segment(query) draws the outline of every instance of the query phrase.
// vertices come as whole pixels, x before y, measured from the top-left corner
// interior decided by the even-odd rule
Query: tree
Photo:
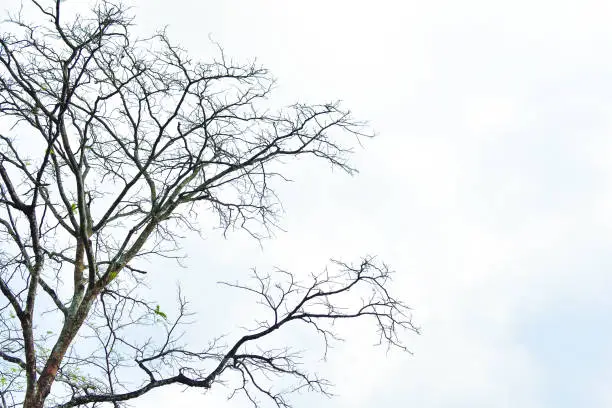
[[[354,264],[334,261],[331,268],[301,283],[291,273],[255,274],[252,284],[224,283],[257,295],[271,316],[229,343],[221,337],[190,348],[180,342],[180,331],[187,315],[186,300],[179,295],[179,315],[171,320],[158,304],[143,297],[139,289],[149,279],[140,261],[162,256],[178,244],[180,227],[196,229],[198,216],[214,213],[225,232],[240,228],[259,240],[277,225],[279,201],[272,187],[274,180],[283,181],[282,162],[309,155],[353,174],[348,158],[351,144],[369,134],[337,103],[318,105],[299,104],[275,111],[265,106],[274,81],[266,70],[254,64],[238,64],[226,58],[220,47],[217,58],[207,63],[194,61],[163,32],[140,40],[129,33],[133,22],[124,5],[102,0],[89,14],[67,22],[62,18],[65,6],[61,0],[29,0],[20,11],[6,17],[0,33],[0,289],[2,293],[0,343],[0,391],[2,407],[38,407],[117,406],[159,387],[174,384],[207,389],[233,373],[230,385],[256,405],[264,395],[279,407],[289,406],[287,395],[302,388],[327,393],[328,382],[302,368],[293,349],[267,349],[261,340],[298,322],[322,336],[325,346],[337,335],[331,323],[341,319],[370,318],[385,345],[402,348],[401,329],[414,330],[407,307],[388,292],[390,269],[369,256]],[[149,328],[164,327],[163,335],[143,338],[137,334]],[[59,322],[59,332],[48,330],[48,322]]]

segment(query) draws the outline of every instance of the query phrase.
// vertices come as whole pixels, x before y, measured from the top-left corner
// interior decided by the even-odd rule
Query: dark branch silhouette
[[[181,227],[193,229],[200,214],[214,214],[225,233],[240,228],[260,240],[276,228],[281,205],[272,185],[283,180],[282,163],[305,155],[321,160],[352,174],[354,170],[348,160],[352,146],[369,133],[339,103],[299,104],[274,111],[267,104],[274,81],[267,70],[255,64],[241,64],[227,58],[220,46],[216,60],[197,62],[161,32],[144,39],[130,35],[132,19],[123,3],[103,0],[87,15],[68,21],[63,18],[65,6],[61,0],[29,0],[0,24],[0,290],[0,407],[24,406],[28,408],[118,405],[170,383],[207,389],[222,381],[257,406],[262,395],[280,407],[289,407],[288,394],[305,389],[329,394],[329,383],[300,365],[300,354],[291,348],[271,349],[261,340],[299,323],[321,336],[325,348],[340,335],[334,329],[334,320],[371,318],[384,345],[405,349],[400,337],[403,329],[414,330],[408,308],[389,293],[389,269],[368,256],[355,266],[335,261],[331,270],[312,275],[310,282],[299,282],[286,270],[270,275],[255,274],[253,285],[223,283],[257,296],[270,315],[232,343],[221,337],[193,348],[180,340],[191,315],[180,292],[178,314],[173,320],[140,290],[149,277],[139,261],[158,256],[175,256]]]

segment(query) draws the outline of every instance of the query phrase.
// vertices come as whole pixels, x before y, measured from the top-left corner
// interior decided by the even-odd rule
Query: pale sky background
[[[333,400],[314,395],[295,396],[295,407],[335,407],[502,408],[575,407],[606,408],[612,406],[612,295],[612,45],[612,2],[602,0],[426,1],[323,1],[133,0],[138,27],[144,34],[167,24],[171,38],[202,60],[214,56],[208,35],[223,45],[227,55],[246,61],[255,57],[279,79],[275,102],[324,102],[341,98],[359,119],[369,120],[379,137],[366,142],[354,157],[361,174],[352,178],[309,161],[287,169],[295,181],[279,190],[287,212],[275,239],[259,244],[236,232],[225,241],[213,230],[203,242],[193,237],[184,241],[188,268],[168,274],[169,265],[159,266],[151,276],[152,289],[171,303],[169,288],[180,279],[199,321],[190,335],[191,342],[204,341],[249,322],[250,299],[230,295],[212,284],[219,279],[247,278],[250,266],[264,270],[274,265],[301,273],[322,270],[331,256],[349,261],[365,254],[376,254],[396,270],[394,291],[414,308],[414,317],[423,334],[405,339],[413,355],[376,350],[362,323],[343,333],[346,340],[318,370],[337,385]],[[225,401],[225,389],[185,391],[162,388],[133,404],[137,407],[199,406],[214,408],[247,406],[246,400]],[[288,334],[287,343],[300,341]]]
[[[328,401],[317,396],[295,398],[296,407],[506,407],[580,407],[603,408],[612,406],[612,273],[612,3],[605,1],[307,1],[171,1],[138,1],[136,11],[142,30],[168,25],[171,36],[196,56],[207,58],[210,47],[208,35],[223,45],[227,54],[244,60],[255,57],[279,78],[277,96],[283,100],[317,102],[341,98],[360,118],[369,120],[380,137],[366,143],[355,158],[361,173],[354,178],[304,164],[291,170],[295,182],[281,190],[287,213],[283,225],[287,230],[259,249],[257,243],[234,235],[222,242],[213,233],[206,242],[189,241],[190,269],[180,272],[188,282],[211,282],[226,274],[242,276],[250,266],[276,265],[300,271],[321,270],[329,257],[353,259],[364,253],[377,254],[397,270],[395,289],[414,309],[414,316],[424,334],[407,338],[413,356],[371,349],[372,338],[355,329],[321,369],[336,385],[337,397]],[[245,400],[226,405],[223,391],[202,397],[200,392],[175,393],[164,389],[136,406],[245,406]],[[228,305],[227,319],[247,319],[249,302]],[[206,316],[195,286],[190,286],[194,305]],[[228,321],[211,326],[232,328]],[[205,325],[197,335],[209,336]]]

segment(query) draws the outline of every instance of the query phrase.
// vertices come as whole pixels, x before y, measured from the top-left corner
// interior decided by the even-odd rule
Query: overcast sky
[[[331,256],[351,260],[364,253],[377,254],[397,270],[395,290],[414,307],[414,316],[424,334],[407,338],[414,355],[385,354],[370,347],[373,339],[357,330],[345,335],[351,340],[337,347],[330,362],[321,369],[337,386],[335,399],[296,398],[296,406],[343,407],[612,407],[612,331],[611,324],[612,258],[612,7],[609,1],[347,1],[205,1],[137,2],[136,14],[143,30],[167,24],[172,38],[205,59],[210,51],[209,34],[231,55],[244,60],[255,57],[279,78],[277,94],[281,100],[314,102],[341,99],[359,118],[368,119],[380,137],[367,142],[355,158],[361,173],[354,178],[305,165],[291,169],[295,182],[281,190],[287,213],[283,224],[287,231],[260,249],[256,243],[236,236],[222,243],[213,233],[204,243],[190,241],[190,269],[180,272],[194,283],[205,273],[243,275],[250,266],[278,265],[293,270],[320,270]],[[199,392],[177,393],[162,391],[138,405],[226,406],[223,391],[204,398]],[[230,306],[236,316],[248,310],[249,302]],[[231,405],[244,407],[244,400]]]
[[[279,189],[287,212],[275,239],[259,244],[237,233],[224,240],[214,231],[203,241],[191,237],[184,243],[188,268],[151,277],[151,284],[163,299],[167,287],[180,279],[200,319],[189,339],[204,341],[249,321],[250,298],[231,297],[211,285],[219,279],[247,277],[249,267],[267,268],[274,265],[302,273],[322,270],[331,256],[350,261],[373,253],[396,269],[394,291],[410,304],[423,335],[406,337],[412,355],[372,349],[373,338],[356,325],[319,370],[336,384],[336,397],[296,396],[295,407],[500,407],[612,407],[612,273],[612,24],[612,3],[606,0],[420,1],[312,1],[134,0],[137,29],[147,33],[167,24],[171,38],[202,60],[213,56],[209,36],[223,45],[227,54],[245,62],[255,57],[278,78],[276,103],[341,101],[361,119],[368,120],[378,135],[354,155],[360,174],[353,178],[306,161],[288,169],[294,182]],[[209,392],[162,389],[133,404],[138,407],[199,406],[214,408],[247,406],[244,400],[225,402],[226,391],[221,388]]]
[[[295,182],[281,190],[287,213],[280,233],[261,250],[256,243],[238,235],[222,242],[213,232],[205,242],[189,241],[189,269],[180,272],[188,282],[211,282],[226,274],[245,275],[250,266],[276,265],[299,271],[321,270],[330,256],[350,260],[366,253],[377,254],[397,270],[395,289],[414,309],[414,316],[424,333],[407,339],[414,356],[395,353],[388,356],[370,347],[372,339],[356,328],[321,369],[336,385],[337,398],[323,401],[318,397],[296,398],[296,406],[345,407],[610,407],[612,403],[612,329],[609,322],[612,309],[612,132],[612,15],[609,1],[401,1],[171,1],[139,1],[135,13],[143,31],[167,24],[172,38],[205,60],[211,51],[208,35],[222,44],[229,55],[246,60],[255,57],[278,77],[278,100],[315,102],[341,99],[359,118],[368,119],[380,137],[366,143],[355,159],[361,172],[355,179],[306,164],[291,169]],[[175,393],[164,390],[137,405],[226,407],[223,390],[204,397],[200,392]],[[249,299],[229,307],[231,316],[248,317]],[[194,297],[193,305],[205,318],[207,308]],[[213,326],[231,330],[231,321]],[[211,336],[202,325],[200,337]]]

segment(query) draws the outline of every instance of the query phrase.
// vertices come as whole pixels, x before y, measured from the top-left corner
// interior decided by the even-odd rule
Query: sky
[[[227,54],[245,60],[255,57],[278,77],[278,100],[314,102],[341,99],[358,117],[369,121],[379,137],[365,142],[354,158],[361,174],[352,178],[309,163],[291,167],[293,182],[280,190],[286,211],[282,226],[287,230],[262,246],[238,235],[222,241],[212,234],[206,242],[188,243],[202,249],[183,273],[197,283],[200,267],[238,276],[251,266],[277,265],[294,271],[320,270],[331,256],[349,260],[366,253],[377,255],[397,271],[393,289],[411,305],[423,334],[406,338],[413,355],[378,351],[358,326],[321,369],[336,385],[336,397],[329,400],[314,396],[296,397],[295,406],[350,407],[409,406],[423,408],[454,407],[612,407],[612,329],[610,325],[612,278],[612,211],[612,56],[612,5],[606,1],[354,1],[201,1],[173,0],[171,4],[139,1],[134,9],[143,30],[167,24],[171,36],[195,56],[208,57],[210,37],[223,45]],[[210,407],[243,406],[245,401],[225,402],[223,391],[204,396],[197,392],[158,392],[136,406],[205,405]],[[247,299],[231,306],[239,321],[249,306]]]
[[[374,408],[379,406],[432,408],[577,407],[612,407],[612,296],[612,135],[612,3],[603,0],[425,1],[312,0],[307,2],[281,1],[155,1],[133,0],[137,28],[145,34],[166,25],[173,41],[186,48],[194,58],[210,59],[215,53],[209,37],[221,44],[229,56],[246,61],[256,58],[279,79],[273,103],[342,101],[359,118],[368,121],[378,136],[358,148],[353,160],[361,173],[353,177],[331,170],[323,163],[302,161],[286,168],[293,181],[278,188],[286,212],[274,239],[259,243],[237,232],[224,239],[217,231],[185,239],[186,268],[167,271],[173,265],[157,265],[150,284],[161,300],[173,298],[167,288],[180,281],[199,319],[189,336],[190,341],[206,340],[249,321],[250,298],[228,295],[213,282],[246,278],[252,266],[264,270],[275,265],[300,274],[321,271],[332,257],[352,261],[365,254],[376,255],[396,270],[393,291],[410,305],[422,334],[405,337],[411,353],[388,353],[372,347],[373,339],[360,323],[342,332],[347,341],[337,346],[327,362],[316,367],[336,385],[332,400],[316,395],[296,395],[293,406]],[[134,407],[205,406],[212,408],[247,406],[245,400],[226,401],[227,391],[220,387],[209,392],[167,388],[144,396]],[[300,340],[287,333],[288,345]]]

